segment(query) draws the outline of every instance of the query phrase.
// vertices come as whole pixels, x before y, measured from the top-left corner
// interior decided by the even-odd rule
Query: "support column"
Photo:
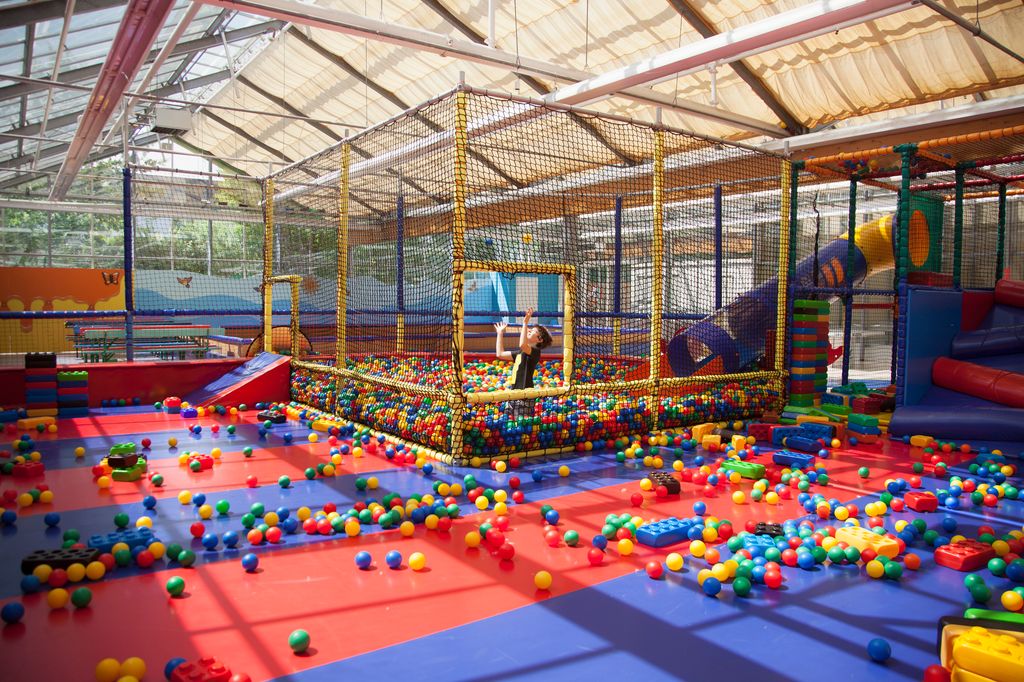
[[[998,282],[1003,276],[1005,253],[1006,201],[1007,183],[999,183],[997,235],[995,281]]]
[[[654,138],[652,204],[653,219],[652,224],[652,290],[650,324],[649,376],[652,387],[649,408],[652,414],[650,427],[653,431],[658,425],[658,401],[660,396],[662,341],[663,287],[664,240],[663,236],[664,218],[664,183],[665,167],[664,140],[665,132],[659,129],[654,131]]]
[[[466,401],[463,372],[464,359],[463,348],[464,329],[465,247],[465,236],[467,225],[468,163],[468,94],[460,89],[455,96],[454,168],[452,250],[452,336],[451,342],[452,374],[449,390],[451,455],[457,461],[463,457],[463,424]]]
[[[397,203],[397,232],[396,283],[397,287],[396,300],[397,307],[396,328],[396,352],[402,354],[405,349],[404,287],[405,272],[404,253],[404,196],[399,195]]]
[[[911,196],[911,162],[918,146],[911,144],[894,147],[901,155],[901,179],[898,218],[898,223],[894,236],[896,248],[894,252],[895,260],[894,282],[897,293],[897,315],[894,326],[895,330],[891,374],[896,386],[896,406],[903,406],[905,399],[905,375],[904,358],[906,327],[906,312],[908,297],[906,278],[909,259],[909,228],[911,212],[910,206]]]
[[[132,201],[131,197],[132,173],[130,168],[126,166],[123,169],[123,237],[124,263],[125,313],[125,335],[126,361],[134,361],[134,256]]]
[[[337,229],[337,246],[336,321],[335,367],[345,368],[347,323],[347,266],[349,222],[349,183],[350,145],[346,142],[342,147],[341,169],[339,187],[339,219]]]
[[[273,352],[272,332],[273,322],[273,286],[269,279],[273,276],[273,246],[274,232],[273,228],[274,214],[274,182],[272,178],[267,178],[264,182],[264,239],[263,262],[263,329],[264,351]]]
[[[962,278],[963,234],[963,222],[965,169],[958,166],[955,170],[954,219],[953,268],[953,286],[956,290],[961,288]],[[906,213],[910,214],[910,207],[908,202]]]
[[[613,314],[613,345],[612,354],[616,356],[621,355],[621,331],[622,321],[620,317],[621,309],[622,258],[623,254],[622,231],[622,219],[623,201],[621,196],[615,198],[614,221],[614,250],[613,273]]]
[[[799,171],[804,167],[802,162],[783,161],[781,169],[781,195],[778,270],[775,340],[775,371],[786,372],[789,365],[790,344],[786,343],[787,339],[788,322],[792,315],[792,287],[795,274],[795,250],[797,223]]]
[[[721,309],[723,301],[723,241],[722,186],[716,182],[713,193],[714,228],[715,268],[714,276],[715,280],[715,310]]]
[[[843,296],[844,304],[844,351],[842,361],[841,382],[844,386],[849,383],[850,360],[852,352],[853,295],[852,291],[853,285],[851,274],[854,268],[856,227],[857,223],[856,215],[856,207],[858,192],[858,184],[856,179],[850,179],[848,206],[848,231],[847,238],[848,244],[844,280],[847,291]]]

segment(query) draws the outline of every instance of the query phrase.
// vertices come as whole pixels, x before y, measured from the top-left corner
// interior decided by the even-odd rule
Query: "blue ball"
[[[39,591],[41,584],[39,578],[34,575],[27,575],[22,578],[20,582],[20,589],[25,594],[32,594]]]
[[[289,433],[284,433],[283,438],[284,443],[289,444],[292,442],[293,438],[293,434]]]
[[[290,512],[288,508],[283,506],[276,509],[276,512],[280,521],[283,521],[290,518]]]
[[[254,572],[257,568],[259,564],[259,557],[254,553],[247,553],[241,558],[241,563],[246,572]]]
[[[145,509],[153,509],[156,507],[157,501],[155,497],[151,496],[145,496],[142,501],[143,505]]]
[[[192,427],[192,432],[197,435],[201,433],[202,431],[202,426],[197,424]]]
[[[16,522],[18,517],[16,512],[12,510],[6,510],[0,514],[0,525],[12,525]]]
[[[705,594],[709,596],[715,596],[721,592],[722,588],[721,582],[717,578],[709,577],[704,580],[702,587]]]
[[[942,526],[944,530],[948,532],[952,532],[956,530],[958,526],[958,524],[955,518],[948,516],[942,520]]]
[[[203,493],[196,493],[192,499],[193,504],[197,507],[201,506],[206,503],[206,495]]]
[[[1005,577],[1015,582],[1024,582],[1024,560],[1020,559],[1016,559],[1007,564],[1005,571]]]
[[[385,557],[385,561],[389,568],[394,569],[400,568],[402,563],[402,556],[400,552],[396,550],[390,550]]]
[[[606,537],[602,535],[595,535],[592,539],[591,543],[593,547],[597,548],[603,551],[607,548],[608,541]]]
[[[807,570],[813,569],[816,563],[813,554],[809,551],[805,552],[799,552],[797,558],[797,563],[800,568]]]
[[[286,533],[290,534],[294,534],[298,530],[299,526],[299,522],[297,518],[291,517],[284,520],[280,525]]]
[[[201,541],[203,546],[208,550],[215,550],[220,542],[220,539],[216,533],[210,532],[205,534],[204,534]]]
[[[867,652],[871,659],[877,662],[884,662],[890,658],[892,653],[889,642],[881,638],[874,638],[867,644]]]
[[[422,469],[423,474],[428,476],[432,474],[433,470],[433,465],[429,463],[425,463]]]
[[[23,606],[20,602],[8,602],[0,611],[0,618],[7,624],[14,624],[19,622],[22,618],[24,616],[25,610]]]
[[[553,525],[557,525],[559,521],[560,516],[557,510],[552,509],[547,511],[545,515],[545,519],[547,523]]]
[[[234,548],[238,543],[240,539],[239,535],[234,531],[228,531],[223,534],[222,540],[226,548]]]
[[[372,563],[372,557],[370,553],[366,551],[360,551],[355,556],[355,563],[358,568],[362,570],[369,569]]]
[[[542,471],[538,469],[539,470],[534,470],[532,473],[532,478],[535,482],[539,482],[543,479],[543,475]]]
[[[44,523],[49,527],[55,527],[59,525],[61,520],[60,514],[55,512],[48,512],[44,517]]]
[[[705,503],[698,501],[693,504],[693,513],[699,516],[703,516],[706,512],[707,507]]]
[[[859,442],[857,438],[855,437],[851,437],[847,440],[849,440],[849,445],[852,446],[856,446]]]
[[[168,661],[164,668],[164,675],[167,680],[171,680],[172,675],[175,669],[188,661],[184,658],[173,658]]]

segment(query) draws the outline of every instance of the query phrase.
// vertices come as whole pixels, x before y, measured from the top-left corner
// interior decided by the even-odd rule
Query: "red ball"
[[[668,491],[667,487],[663,485],[660,485],[655,488],[656,497],[660,498],[664,498],[668,496]]]
[[[492,526],[496,527],[503,532],[508,530],[510,526],[510,519],[506,516],[499,516],[492,525]],[[445,517],[449,518],[450,521],[450,517]]]
[[[922,682],[949,682],[951,678],[950,672],[941,665],[934,664],[927,667],[924,671]]]
[[[521,490],[517,490],[513,492],[512,497],[513,501],[518,504],[522,504],[526,498],[524,494]]]
[[[998,497],[994,494],[989,493],[984,496],[983,501],[984,506],[989,507],[995,507],[998,502]]]
[[[155,558],[153,554],[148,550],[143,550],[136,555],[135,560],[138,566],[142,568],[147,568],[153,565]]]
[[[217,424],[213,424],[210,428],[211,428],[212,433],[218,433],[221,427]]]
[[[744,527],[747,532],[752,534],[756,532],[757,521],[751,519],[746,521]]]
[[[271,543],[275,544],[281,541],[282,537],[282,532],[280,528],[275,526],[268,529],[265,536],[267,541]]]
[[[62,587],[68,583],[68,577],[66,571],[63,569],[58,568],[52,570],[46,583],[51,587],[58,588]]]
[[[900,512],[904,510],[905,504],[904,500],[900,498],[895,498],[891,500],[889,507],[895,512]]]
[[[317,532],[321,535],[331,535],[333,532],[333,528],[328,520],[325,518],[317,521]]]
[[[783,578],[781,572],[777,571],[767,571],[764,575],[764,584],[771,589],[777,589],[782,586]]]
[[[262,543],[264,538],[263,534],[260,530],[256,529],[251,529],[247,534],[247,540],[250,544],[254,545],[258,545]]]
[[[205,534],[206,530],[204,524],[200,522],[196,522],[190,525],[190,534],[195,538],[201,538]]]
[[[643,496],[639,493],[633,493],[630,498],[631,504],[635,507],[640,507],[643,502]]]
[[[103,553],[98,557],[98,561],[100,561],[108,571],[113,570],[116,565],[116,561],[112,553]]]
[[[556,530],[552,530],[545,533],[545,540],[548,545],[552,547],[558,547],[561,543],[561,536]]]
[[[884,519],[879,516],[869,518],[868,523],[869,527],[880,527],[884,526]]]
[[[520,478],[516,476],[512,476],[509,480],[509,487],[514,490],[519,488],[521,484]]]
[[[514,545],[506,541],[497,549],[497,555],[500,560],[505,561],[509,561],[513,559],[515,555],[515,549]]]
[[[312,518],[308,518],[303,522],[302,527],[305,532],[310,535],[316,534],[317,530],[317,524],[316,520]]]
[[[876,551],[872,549],[868,548],[861,551],[861,560],[866,564],[874,559],[878,556]]]
[[[487,543],[493,548],[497,548],[504,544],[505,540],[504,534],[498,528],[492,528],[487,531],[485,539]]]
[[[793,549],[785,549],[781,554],[781,558],[783,562],[786,566],[793,567],[797,565],[797,559],[798,559],[796,551]]]
[[[509,459],[509,464],[511,468],[515,469],[521,467],[521,461],[519,457],[514,456]]]
[[[658,579],[662,577],[664,570],[662,563],[656,560],[652,560],[646,563],[645,569],[648,575],[652,579]]]
[[[148,438],[143,438],[141,441],[141,446],[145,449],[147,449],[151,447],[151,440]]]
[[[453,520],[447,516],[443,516],[438,520],[437,531],[440,532],[449,532],[453,524]]]
[[[593,566],[599,565],[603,562],[604,556],[604,552],[596,547],[591,547],[588,551],[587,556],[589,563]]]
[[[258,478],[254,475],[249,475],[246,479],[246,485],[250,488],[256,488],[258,484]]]
[[[629,528],[623,527],[616,530],[616,538],[619,540],[632,538],[632,534]]]

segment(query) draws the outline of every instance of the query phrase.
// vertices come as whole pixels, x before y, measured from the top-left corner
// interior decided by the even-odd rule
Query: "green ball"
[[[893,499],[893,494],[886,492],[880,494],[880,501],[884,502],[887,506],[891,503]]]
[[[179,597],[184,593],[185,587],[185,583],[184,579],[178,576],[173,576],[166,582],[166,590],[171,597]]]
[[[970,586],[969,590],[973,600],[976,602],[983,604],[989,602],[992,596],[991,590],[983,583],[978,583]]]
[[[618,451],[615,456],[617,463],[624,463],[626,459],[625,453],[621,451]]]
[[[569,530],[564,533],[563,538],[567,546],[573,547],[577,545],[579,541],[579,535],[577,531],[573,530]]]
[[[547,512],[553,510],[553,506],[546,504],[540,508],[539,513],[540,517],[542,521],[546,519]]]
[[[862,478],[867,478],[870,476],[870,472],[869,467],[863,466],[858,469],[858,475]]]
[[[1019,490],[1013,486],[1008,485],[1004,487],[1004,494],[1005,498],[1010,500],[1014,500],[1018,499],[1019,495]]]
[[[903,566],[898,562],[894,561],[890,561],[885,564],[884,569],[886,577],[893,580],[897,580],[902,576],[903,570]]]
[[[155,487],[162,487],[164,483],[164,478],[161,474],[157,473],[152,476],[150,480],[151,484]]]
[[[125,548],[114,553],[115,563],[121,567],[128,567],[132,562],[132,556],[130,551]]]
[[[181,566],[186,567],[193,565],[196,559],[196,555],[193,551],[185,549],[179,554],[178,561]]]
[[[372,523],[373,519],[372,512],[368,509],[362,509],[358,514],[358,519],[361,524],[368,524]]]
[[[272,429],[273,426],[273,422],[271,420],[267,420],[263,422],[263,427],[268,430]]]
[[[230,507],[229,501],[225,500],[219,500],[215,506],[216,511],[221,515],[225,515],[229,513]]]
[[[69,529],[63,532],[62,539],[66,541],[70,540],[73,542],[77,542],[81,536],[79,531],[75,529]]]
[[[984,494],[976,490],[972,492],[970,498],[973,505],[978,506],[983,505],[984,498]]]
[[[827,474],[819,474],[817,478],[817,484],[824,486],[828,485],[830,479]]]
[[[162,410],[163,406],[161,402],[155,402],[153,405],[154,409],[158,411]]]
[[[253,454],[253,448],[250,446],[248,446],[243,449],[243,455],[247,458],[251,457]]]
[[[290,634],[288,640],[288,644],[294,653],[299,654],[306,652],[310,644],[310,636],[305,630],[297,629]]]
[[[987,565],[990,572],[995,576],[1000,577],[1004,575],[1006,567],[1006,561],[997,557],[990,560]]]
[[[236,426],[234,425],[228,425],[226,431],[227,429],[227,433],[232,435],[235,434],[236,430]]]
[[[739,535],[735,535],[730,537],[726,544],[729,549],[734,553],[740,550],[743,546],[743,539]]]
[[[461,510],[458,504],[452,503],[445,508],[449,517],[453,519],[458,518]]]
[[[114,523],[117,528],[122,529],[126,528],[130,521],[128,514],[124,513],[118,513],[114,518]]]
[[[837,545],[834,545],[828,552],[828,559],[834,564],[843,564],[846,560],[846,555],[843,549]]]
[[[922,462],[915,462],[912,467],[914,472],[918,474],[923,473],[924,469],[924,466]]]
[[[256,517],[250,513],[245,513],[241,519],[241,522],[244,528],[251,529],[255,525],[255,521]]]
[[[777,562],[781,560],[781,551],[776,547],[770,547],[765,550],[764,555],[766,561],[772,561]]]
[[[289,477],[284,475],[278,479],[278,483],[281,488],[286,488],[290,487],[291,481]]]
[[[855,564],[860,560],[861,556],[859,549],[856,547],[850,546],[845,549],[846,560],[848,563]]]
[[[927,529],[927,523],[924,519],[919,518],[912,520],[912,524],[918,532],[918,533],[923,534]]]
[[[77,608],[85,608],[90,604],[93,596],[92,591],[84,586],[73,591],[71,595],[71,603]]]
[[[196,460],[189,461],[189,467],[192,472],[197,472],[201,471],[201,465],[200,461]]]
[[[614,525],[610,524],[604,524],[601,531],[602,535],[607,539],[611,540],[615,538],[618,529]]]
[[[47,426],[41,423],[36,425],[36,428],[37,432],[42,433],[45,431],[46,427]]]
[[[170,561],[176,561],[179,557],[183,550],[182,546],[176,543],[169,545],[166,549],[165,554]]]
[[[251,505],[250,509],[250,513],[257,517],[262,517],[265,513],[265,507],[263,503],[257,502]]]
[[[734,579],[732,585],[734,593],[740,597],[745,597],[751,592],[751,581],[746,577],[742,576],[738,575]]]
[[[307,467],[304,472],[305,477],[309,480],[314,480],[317,474],[317,470],[311,467]]]
[[[820,564],[824,562],[828,555],[826,551],[823,547],[819,546],[815,546],[810,550],[817,564]]]
[[[367,479],[360,477],[355,480],[355,486],[357,490],[361,491],[365,491],[367,487]]]
[[[964,577],[964,585],[969,589],[974,585],[980,584],[984,584],[984,581],[981,575],[975,573],[971,573]]]

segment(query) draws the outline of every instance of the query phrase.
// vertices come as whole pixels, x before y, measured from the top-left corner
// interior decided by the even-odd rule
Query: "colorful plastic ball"
[[[620,556],[630,556],[634,550],[634,544],[632,540],[628,538],[621,538],[617,544],[617,549]]]
[[[712,576],[710,576],[705,578],[701,586],[705,594],[712,597],[716,596],[721,592],[722,584],[720,580]]]
[[[41,587],[41,581],[39,577],[33,574],[34,575],[28,575],[23,577],[20,582],[20,588],[23,594],[32,594],[39,591]]]
[[[1007,590],[1002,593],[1000,599],[1002,605],[1007,611],[1016,612],[1021,611],[1024,606],[1024,595],[1014,590]]]
[[[553,576],[547,571],[542,570],[535,573],[534,578],[534,585],[539,590],[549,590],[553,582]]]
[[[604,559],[604,552],[600,548],[592,547],[588,551],[587,556],[589,563],[593,566],[600,565]]]
[[[0,609],[0,619],[6,624],[12,625],[17,623],[23,618],[25,611],[24,606],[19,602],[9,602]]]
[[[652,579],[660,579],[664,573],[664,568],[661,562],[654,560],[646,562],[645,569],[648,576]]]
[[[396,550],[390,550],[385,557],[385,561],[387,566],[392,569],[400,569],[402,562],[402,556],[400,552]]]
[[[742,491],[735,491],[732,495],[732,499],[733,503],[738,505],[746,503],[746,494]]]
[[[278,483],[281,488],[286,488],[290,487],[291,483],[290,477],[286,476],[287,475],[283,475],[278,479]]]
[[[253,553],[247,553],[242,557],[241,562],[242,566],[245,571],[251,573],[257,569],[259,564],[259,557]]]
[[[164,671],[164,675],[167,680],[171,680],[174,670],[183,664],[187,662],[187,659],[178,657],[171,659],[165,664]]]
[[[870,658],[876,662],[885,662],[892,656],[891,646],[887,640],[880,638],[874,638],[867,644],[867,652]]]
[[[749,579],[743,576],[737,576],[733,581],[732,586],[735,594],[740,597],[746,597],[750,593],[752,585]]]
[[[419,552],[415,552],[410,555],[408,562],[410,569],[414,571],[422,571],[426,566],[426,558],[424,554]]]
[[[357,567],[361,570],[366,570],[370,568],[372,564],[372,557],[370,553],[366,551],[361,551],[356,554],[354,559]]]
[[[109,489],[112,484],[112,479],[108,476],[103,475],[97,478],[96,482],[97,486],[101,489]],[[20,505],[20,498],[19,503]]]
[[[863,466],[858,469],[858,475],[862,478],[867,478],[870,476],[870,472],[869,467]]]
[[[176,447],[178,442],[176,437],[170,437],[168,440],[168,445],[171,449]]]
[[[226,429],[227,433],[231,435],[234,435],[236,431],[236,426],[234,425],[228,425]]]
[[[290,634],[288,638],[288,644],[292,651],[297,654],[302,654],[308,650],[310,643],[310,636],[305,630],[297,629]]]
[[[319,439],[319,437],[317,433],[310,433],[307,438],[310,443],[317,443]]]
[[[47,603],[51,609],[57,609],[64,608],[68,602],[69,596],[67,590],[60,588],[53,588],[47,594]]]
[[[194,564],[196,559],[196,556],[194,552],[190,550],[184,550],[178,555],[177,560],[182,567],[188,567]]]
[[[546,512],[544,516],[546,522],[551,525],[557,525],[560,519],[560,515],[557,510],[551,509]]]
[[[167,580],[166,587],[167,593],[172,597],[179,597],[184,593],[185,587],[185,580],[179,576],[173,576]]]
[[[665,562],[668,569],[674,572],[678,572],[681,571],[684,565],[684,559],[682,555],[678,553],[670,553],[666,558]]]
[[[79,446],[75,448],[74,453],[74,454],[76,458],[83,458],[86,452],[84,447]]]
[[[93,595],[90,589],[84,587],[80,587],[72,592],[71,597],[71,603],[77,608],[83,608],[88,607],[92,600]]]
[[[558,468],[558,473],[560,477],[568,477],[571,472],[570,468],[566,465],[563,465]]]
[[[100,661],[96,666],[94,670],[94,675],[96,682],[116,682],[120,675],[120,669],[121,665],[118,660],[111,658],[107,658]]]
[[[693,511],[695,515],[699,516],[703,516],[706,511],[706,504],[703,502],[695,502],[693,505]]]

